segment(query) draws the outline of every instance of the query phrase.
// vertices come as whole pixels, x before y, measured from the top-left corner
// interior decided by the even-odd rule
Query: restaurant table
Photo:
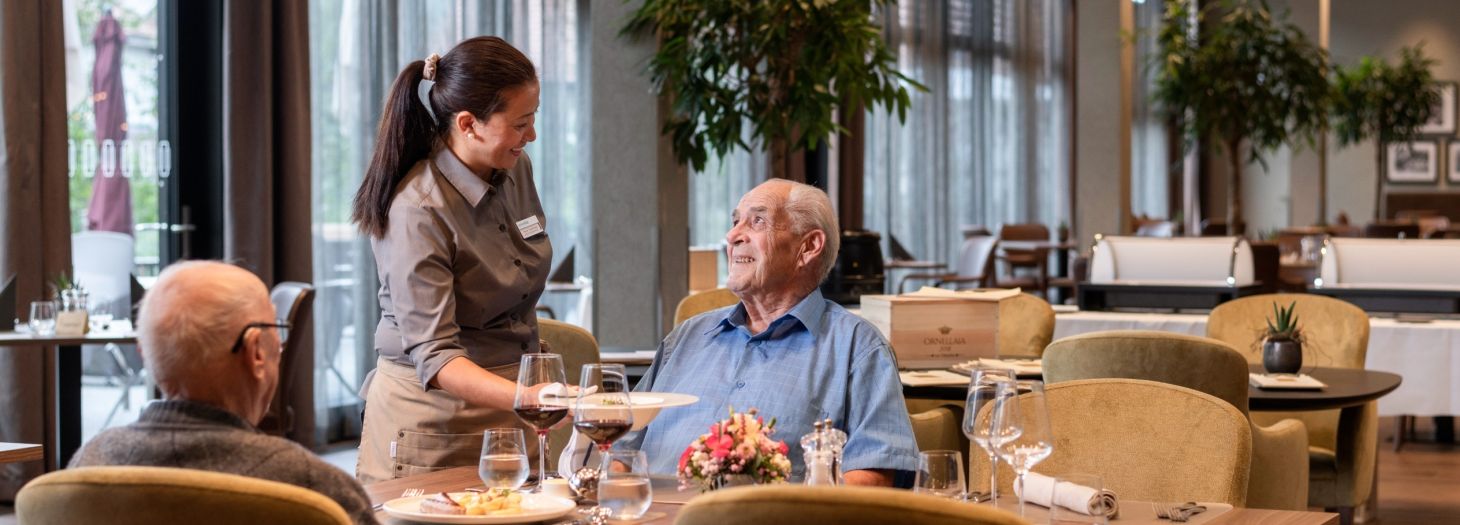
[[[1365,365],[1368,370],[1395,373],[1403,378],[1403,383],[1392,392],[1379,399],[1379,416],[1413,415],[1418,416],[1437,416],[1460,415],[1460,320],[1446,319],[1371,317],[1370,333]],[[1080,311],[1071,313],[1060,312],[1056,314],[1054,339],[1104,330],[1155,330],[1205,336],[1207,314],[1175,313],[1095,312]]]
[[[37,348],[44,352],[43,376],[44,448],[44,467],[46,471],[53,471],[65,466],[81,443],[81,381],[82,369],[80,345],[115,343],[120,344],[136,344],[136,336],[130,321],[111,321],[106,330],[94,330],[82,336],[40,336],[14,331],[0,332],[0,347]]]
[[[468,466],[443,470],[415,476],[373,483],[365,487],[372,504],[380,504],[400,496],[406,489],[422,489],[426,493],[460,491],[465,489],[482,487],[476,468]],[[1338,515],[1329,513],[1236,508],[1203,522],[1199,513],[1193,523],[1288,525],[1332,525],[1338,523]],[[671,525],[684,503],[697,494],[674,492],[674,480],[665,478],[654,478],[654,500],[645,519],[632,522],[610,522],[650,525]],[[1122,508],[1128,517],[1112,520],[1114,524],[1169,524],[1169,520],[1157,520],[1145,511],[1151,504],[1137,501],[1121,501]],[[409,521],[393,519],[382,511],[375,514],[380,523],[392,525],[414,523]],[[1031,505],[1029,515],[1031,523],[1046,523],[1035,516],[1044,516],[1047,511]],[[569,523],[578,516],[570,515],[544,523]],[[1017,512],[1017,508],[1009,504],[1000,504],[1001,508]],[[1003,498],[1007,502],[1014,498]]]

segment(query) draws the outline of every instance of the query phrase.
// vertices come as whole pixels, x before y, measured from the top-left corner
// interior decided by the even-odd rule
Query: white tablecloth
[[[1408,323],[1379,318],[1372,320],[1366,363],[1367,369],[1397,373],[1403,378],[1402,386],[1379,400],[1379,413],[1384,416],[1403,415],[1433,416],[1438,415],[1460,415],[1460,360],[1460,321],[1440,320],[1423,323]],[[1205,336],[1206,315],[1108,312],[1057,313],[1054,335],[1055,339],[1095,331],[1131,329],[1166,331]]]

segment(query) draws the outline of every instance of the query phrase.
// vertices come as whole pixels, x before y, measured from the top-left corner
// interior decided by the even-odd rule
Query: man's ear
[[[798,267],[808,267],[818,260],[825,249],[826,245],[826,235],[824,231],[817,229],[804,234],[801,240],[799,252],[797,258],[797,263]]]
[[[266,352],[270,350],[263,345],[263,329],[253,329],[245,336],[243,348],[239,351],[244,355],[244,361],[246,369],[253,378],[261,380],[265,377],[269,360]]]

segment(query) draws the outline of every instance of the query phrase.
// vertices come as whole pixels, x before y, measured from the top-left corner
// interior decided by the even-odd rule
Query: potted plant
[[[1264,369],[1269,373],[1278,374],[1297,374],[1302,368],[1302,351],[1303,337],[1294,312],[1296,301],[1285,308],[1279,307],[1277,303],[1273,303],[1274,317],[1267,320],[1267,327],[1262,341]]]
[[[1264,153],[1280,146],[1314,142],[1325,117],[1329,86],[1323,71],[1324,51],[1313,45],[1295,25],[1274,19],[1264,0],[1222,0],[1202,3],[1200,10],[1193,14],[1190,0],[1166,0],[1162,26],[1157,37],[1161,50],[1156,54],[1157,86],[1152,99],[1181,123],[1188,148],[1198,139],[1214,143],[1224,153],[1229,167],[1227,225],[1229,234],[1243,234],[1241,180],[1245,162],[1240,150],[1245,141],[1250,149],[1245,161],[1265,164]]]
[[[831,134],[846,131],[834,118],[838,105],[880,107],[895,111],[902,120],[910,103],[908,88],[927,89],[894,68],[896,61],[873,18],[873,9],[886,9],[893,0],[760,0],[751,2],[715,0],[645,0],[622,31],[628,35],[655,35],[660,45],[647,67],[660,94],[671,97],[672,113],[661,132],[670,137],[677,160],[701,171],[712,153],[721,157],[736,148],[753,149],[742,132],[748,124],[751,142],[771,150],[771,176],[784,178],[789,172],[792,151],[814,147]]]
[[[1391,65],[1379,58],[1363,57],[1357,66],[1350,68],[1337,67],[1335,71],[1332,108],[1335,130],[1341,146],[1348,146],[1369,138],[1376,138],[1375,151],[1376,166],[1374,218],[1378,220],[1386,162],[1386,145],[1395,142],[1408,142],[1418,134],[1418,129],[1429,120],[1435,107],[1440,101],[1440,89],[1430,70],[1435,61],[1423,55],[1422,45],[1401,49],[1399,64]]]

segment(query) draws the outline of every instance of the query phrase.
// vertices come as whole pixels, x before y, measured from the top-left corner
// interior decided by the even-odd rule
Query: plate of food
[[[656,417],[661,409],[692,404],[698,401],[698,397],[691,394],[647,392],[630,392],[634,424],[632,430],[640,430]],[[614,397],[602,397],[604,405],[611,405],[616,401]],[[584,400],[590,403],[596,402],[596,395],[590,395]]]
[[[391,517],[426,523],[461,524],[504,524],[527,523],[554,519],[565,515],[577,508],[575,502],[565,498],[540,494],[529,494],[507,489],[495,489],[484,491],[440,493],[394,499],[383,504],[382,509]]]

